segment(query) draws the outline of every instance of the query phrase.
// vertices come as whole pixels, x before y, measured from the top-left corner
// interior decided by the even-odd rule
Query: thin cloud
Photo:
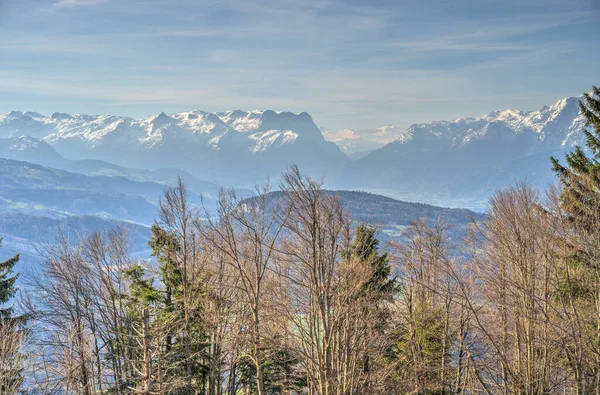
[[[600,17],[581,12],[571,12],[569,13],[556,13],[540,14],[532,16],[512,18],[494,18],[476,24],[463,22],[452,26],[442,35],[419,37],[407,37],[399,41],[393,41],[389,43],[390,46],[420,53],[443,51],[487,52],[491,51],[528,50],[532,45],[520,42],[517,44],[512,41],[515,37],[537,32],[542,32],[552,28],[596,21],[600,21]]]
[[[339,0],[264,0],[252,3],[245,0],[125,0],[54,0],[41,7],[29,7],[15,3],[6,9],[0,32],[6,39],[0,43],[0,52],[9,54],[0,66],[0,107],[11,106],[20,99],[26,106],[45,99],[60,111],[69,111],[69,103],[78,103],[78,111],[95,113],[96,106],[122,112],[119,106],[189,110],[193,108],[213,109],[271,107],[296,111],[307,110],[321,123],[334,128],[374,127],[389,123],[402,124],[419,121],[420,114],[429,114],[429,119],[466,115],[465,108],[476,114],[503,107],[508,97],[523,98],[529,96],[589,88],[596,73],[590,65],[598,64],[599,55],[578,43],[583,39],[597,43],[590,26],[600,15],[581,3],[566,7],[560,0],[543,7],[527,7],[529,14],[515,16],[512,2],[499,13],[484,13],[487,1],[475,6],[465,0],[451,3],[460,9],[431,8],[432,0],[397,2],[362,2]],[[539,77],[540,72],[555,67],[555,78]],[[476,100],[494,90],[503,91],[502,95]]]
[[[97,6],[107,2],[109,0],[59,0],[54,3],[54,7],[59,8],[69,8],[84,7]]]
[[[10,41],[0,42],[0,51],[9,52],[56,54],[64,54],[68,53],[81,54],[86,54],[99,53],[106,49],[106,47],[102,48],[97,45],[92,46],[90,44],[74,42],[68,42],[64,40],[64,37],[57,38],[43,37],[28,37]]]

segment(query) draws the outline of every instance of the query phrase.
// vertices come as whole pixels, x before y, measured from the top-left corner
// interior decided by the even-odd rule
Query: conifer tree
[[[130,357],[130,369],[134,377],[128,389],[133,393],[141,393],[148,394],[155,393],[156,387],[161,388],[163,379],[154,371],[156,348],[154,342],[155,334],[151,327],[154,314],[150,310],[159,300],[159,293],[153,284],[153,278],[146,278],[144,269],[139,265],[135,265],[125,270],[125,275],[131,280],[128,310],[130,320],[129,327],[130,349],[128,353]]]
[[[18,254],[9,259],[0,263],[0,320],[8,319],[11,318],[13,311],[12,307],[7,307],[6,305],[14,295],[16,291],[15,284],[19,274],[13,274],[13,269],[19,259],[19,255]],[[0,240],[0,248],[1,246],[2,238]]]
[[[567,217],[571,231],[568,242],[573,245],[573,252],[565,258],[566,268],[559,276],[560,284],[559,294],[570,302],[571,314],[576,315],[580,323],[576,326],[578,335],[585,341],[575,343],[576,352],[580,355],[576,377],[581,393],[600,393],[600,262],[598,258],[600,254],[600,88],[594,86],[592,92],[584,94],[584,99],[579,103],[580,111],[591,130],[583,130],[587,139],[586,145],[592,156],[587,155],[579,145],[575,150],[566,154],[566,166],[562,166],[557,159],[552,158],[553,170],[557,173],[562,185],[560,203]]]
[[[6,305],[16,293],[15,283],[19,275],[13,273],[13,269],[19,259],[18,254],[0,263],[0,393],[15,393],[23,381],[22,368],[23,355],[21,352],[21,346],[24,336],[21,326],[21,321],[20,317],[13,317],[13,307]],[[0,239],[0,247],[2,240]]]
[[[183,275],[175,260],[175,255],[181,249],[174,235],[170,234],[163,228],[156,223],[151,226],[152,237],[148,244],[153,250],[152,255],[158,259],[160,266],[161,279],[165,288],[163,301],[164,307],[163,312],[163,316],[168,322],[174,319],[177,314],[181,314],[181,306],[176,306],[176,304],[181,302],[182,290],[182,279]],[[175,333],[167,333],[166,340],[166,350],[170,352]],[[175,332],[175,328],[170,328],[171,332]]]
[[[561,165],[557,159],[552,156],[553,170],[557,173],[563,187],[562,200],[563,207],[576,227],[588,233],[597,231],[597,226],[600,215],[600,88],[593,86],[593,93],[585,93],[583,101],[579,102],[581,114],[585,117],[587,126],[592,126],[593,130],[583,130],[587,139],[586,144],[593,156],[588,157],[578,145],[575,150],[566,154],[566,166]]]
[[[389,326],[390,318],[390,312],[385,302],[391,302],[396,286],[396,280],[391,277],[391,269],[388,254],[379,252],[379,241],[376,236],[376,227],[369,225],[361,224],[356,228],[354,241],[350,247],[349,259],[355,262],[365,262],[371,269],[370,276],[361,289],[359,297],[363,299],[363,317],[369,316],[371,327],[366,331],[370,333],[371,340],[378,339],[382,340],[387,338],[386,332]],[[377,361],[378,351],[384,351],[370,345],[365,352],[361,359],[363,376],[367,377],[361,390],[365,392],[372,391],[372,373],[376,364],[383,361]]]
[[[206,353],[205,333],[203,323],[201,307],[205,295],[201,284],[188,285],[187,293],[184,285],[185,277],[184,269],[176,256],[183,253],[182,243],[175,232],[171,232],[156,222],[151,228],[152,236],[148,244],[152,249],[152,256],[157,258],[160,265],[160,282],[164,288],[161,293],[161,308],[157,318],[157,325],[161,326],[164,336],[164,348],[166,362],[179,367],[170,371],[171,375],[186,375],[185,368],[187,363],[191,364],[192,385],[196,387],[204,386],[206,367],[203,360]],[[190,357],[186,356],[186,342],[190,343]],[[186,326],[186,299],[187,297],[188,318],[189,322]],[[192,275],[191,271],[188,276]]]
[[[376,228],[372,226],[361,224],[356,229],[355,241],[351,247],[351,258],[369,263],[373,270],[372,277],[366,286],[370,291],[375,293],[381,297],[390,296],[394,288],[395,281],[390,278],[391,268],[389,264],[388,253],[379,254],[379,241],[376,236]]]

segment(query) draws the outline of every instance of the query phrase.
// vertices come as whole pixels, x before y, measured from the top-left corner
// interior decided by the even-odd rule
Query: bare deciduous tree
[[[235,190],[221,191],[219,199],[219,207],[216,220],[208,219],[204,237],[213,249],[217,250],[221,256],[238,278],[235,284],[242,298],[238,315],[247,319],[247,325],[243,325],[244,340],[250,347],[247,356],[252,362],[256,371],[256,387],[259,395],[265,394],[264,363],[265,323],[267,312],[264,307],[267,284],[278,238],[285,220],[278,222],[275,213],[279,213],[279,207],[269,207],[269,190],[266,186],[264,189],[257,189],[257,197],[247,200],[240,198]]]

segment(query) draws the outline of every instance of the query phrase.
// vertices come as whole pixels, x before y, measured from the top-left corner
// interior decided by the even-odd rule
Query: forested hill
[[[479,219],[484,218],[484,215],[467,209],[445,208],[426,204],[403,201],[367,192],[353,191],[328,191],[328,193],[337,195],[342,201],[345,207],[353,218],[358,221],[381,225],[399,224],[404,225],[409,225],[414,219],[422,218],[432,223],[436,221],[439,216],[442,220],[449,225],[464,225],[470,222],[472,218]]]
[[[486,215],[466,209],[437,207],[432,205],[397,200],[392,198],[367,192],[339,190],[325,190],[327,194],[338,196],[344,206],[355,222],[366,223],[380,227],[382,238],[395,237],[401,236],[403,228],[409,225],[415,220],[423,218],[430,227],[439,219],[449,226],[451,235],[457,236],[463,233],[466,228],[474,220],[483,220]],[[275,191],[270,193],[274,200],[278,199],[284,194],[280,191]]]

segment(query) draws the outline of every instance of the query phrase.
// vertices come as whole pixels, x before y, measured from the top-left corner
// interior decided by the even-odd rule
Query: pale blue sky
[[[174,112],[198,109],[212,111],[255,108],[309,112],[318,124],[331,129],[379,127],[390,123],[405,127],[411,123],[478,115],[501,108],[535,109],[565,96],[577,95],[600,83],[600,0],[420,0],[410,1],[274,0],[255,2],[248,0],[0,0],[0,112],[28,109],[48,114],[55,111],[140,116],[161,112]]]

